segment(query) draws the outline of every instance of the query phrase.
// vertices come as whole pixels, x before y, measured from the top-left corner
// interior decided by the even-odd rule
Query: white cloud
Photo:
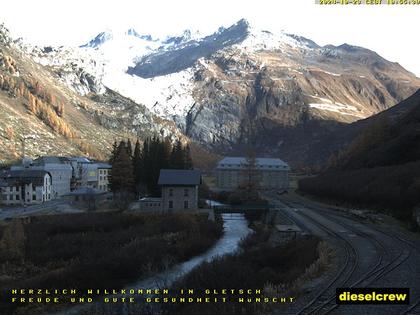
[[[0,20],[4,21],[14,34],[45,45],[51,44],[60,45],[77,45],[86,42],[102,30],[107,29],[135,27],[140,33],[164,34],[179,32],[187,28],[199,29],[208,33],[217,29],[220,25],[227,26],[242,18],[246,18],[258,26],[271,30],[283,30],[307,37],[322,45],[330,43],[336,45],[347,43],[361,46],[374,50],[389,60],[398,62],[411,71],[420,76],[419,43],[416,37],[418,29],[417,21],[420,11],[420,6],[384,5],[376,6],[360,5],[362,6],[346,5],[324,6],[315,4],[313,0],[211,0],[205,1],[193,0],[156,0],[152,1],[122,0],[117,1],[89,0],[58,1],[54,0],[21,0],[2,3],[0,14]]]

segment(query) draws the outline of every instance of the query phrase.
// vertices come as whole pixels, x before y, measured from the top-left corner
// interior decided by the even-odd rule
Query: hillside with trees
[[[390,119],[386,112],[372,118],[370,123],[345,150],[331,157],[329,167],[318,176],[304,179],[299,182],[299,190],[328,199],[343,201],[350,204],[375,207],[382,211],[388,212],[401,219],[410,220],[413,208],[420,202],[420,93],[416,93],[410,100],[410,110],[396,119]]]

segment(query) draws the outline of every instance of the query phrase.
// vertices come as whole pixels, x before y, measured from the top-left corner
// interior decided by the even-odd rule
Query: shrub
[[[318,246],[319,242],[318,238],[313,238],[291,243],[281,246],[270,246],[267,242],[269,235],[262,230],[258,230],[241,243],[242,251],[235,254],[227,255],[202,264],[174,284],[172,292],[178,292],[182,288],[194,288],[195,292],[201,292],[207,289],[227,288],[232,289],[264,289],[264,295],[273,297],[270,292],[284,291],[318,260],[319,256]],[[233,302],[233,303],[196,303],[164,305],[164,314],[233,314],[260,314],[265,306],[256,303],[242,304]]]
[[[0,231],[0,257],[4,266],[0,273],[13,275],[12,279],[0,283],[0,289],[7,295],[7,287],[24,288],[74,288],[78,289],[95,288],[120,288],[136,280],[167,268],[178,262],[185,260],[202,252],[211,246],[222,235],[222,226],[216,222],[207,221],[204,216],[170,214],[166,215],[145,215],[109,212],[32,217],[30,223],[23,225],[21,221],[13,221]]]

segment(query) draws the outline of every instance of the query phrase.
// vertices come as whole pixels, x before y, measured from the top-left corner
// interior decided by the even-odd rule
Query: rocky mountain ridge
[[[95,95],[99,97],[108,91],[114,91],[138,104],[142,104],[152,115],[171,122],[186,136],[211,150],[221,153],[241,153],[245,147],[252,146],[263,155],[276,155],[290,161],[306,163],[314,160],[309,147],[334,132],[335,126],[354,122],[363,119],[387,109],[413,94],[420,86],[420,79],[396,63],[387,61],[376,53],[367,49],[346,44],[338,46],[320,46],[311,40],[296,35],[257,29],[245,20],[241,20],[229,27],[218,29],[215,33],[205,36],[195,32],[186,31],[179,35],[160,39],[130,29],[122,33],[103,32],[82,47],[43,47],[26,46],[22,48],[37,62],[43,65],[56,75],[59,81],[80,95]],[[316,163],[323,163],[327,152],[316,157]]]

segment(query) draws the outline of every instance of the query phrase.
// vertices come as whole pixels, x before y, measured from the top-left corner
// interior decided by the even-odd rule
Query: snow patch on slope
[[[145,79],[134,75],[130,75],[124,72],[116,72],[105,75],[103,81],[106,86],[132,99],[136,102],[143,104],[154,113],[161,117],[174,119],[186,116],[189,110],[194,104],[194,100],[192,96],[193,84],[192,78],[193,76],[193,71],[190,69],[176,73],[149,79]]]
[[[322,70],[318,70],[318,71],[334,76],[341,76],[341,74],[333,73],[328,71]]]
[[[290,48],[303,50],[310,49],[309,45],[305,42],[294,36],[288,34],[282,31],[274,33],[256,28],[253,26],[249,25],[248,29],[249,33],[246,39],[241,43],[235,46],[249,51],[270,50],[276,50],[284,48]]]
[[[365,116],[356,106],[341,103],[332,101],[328,99],[312,95],[310,96],[319,100],[323,102],[324,103],[310,103],[307,105],[311,108],[314,108],[325,111],[329,111],[339,113],[343,115],[348,115],[361,118],[366,118],[366,114]]]

